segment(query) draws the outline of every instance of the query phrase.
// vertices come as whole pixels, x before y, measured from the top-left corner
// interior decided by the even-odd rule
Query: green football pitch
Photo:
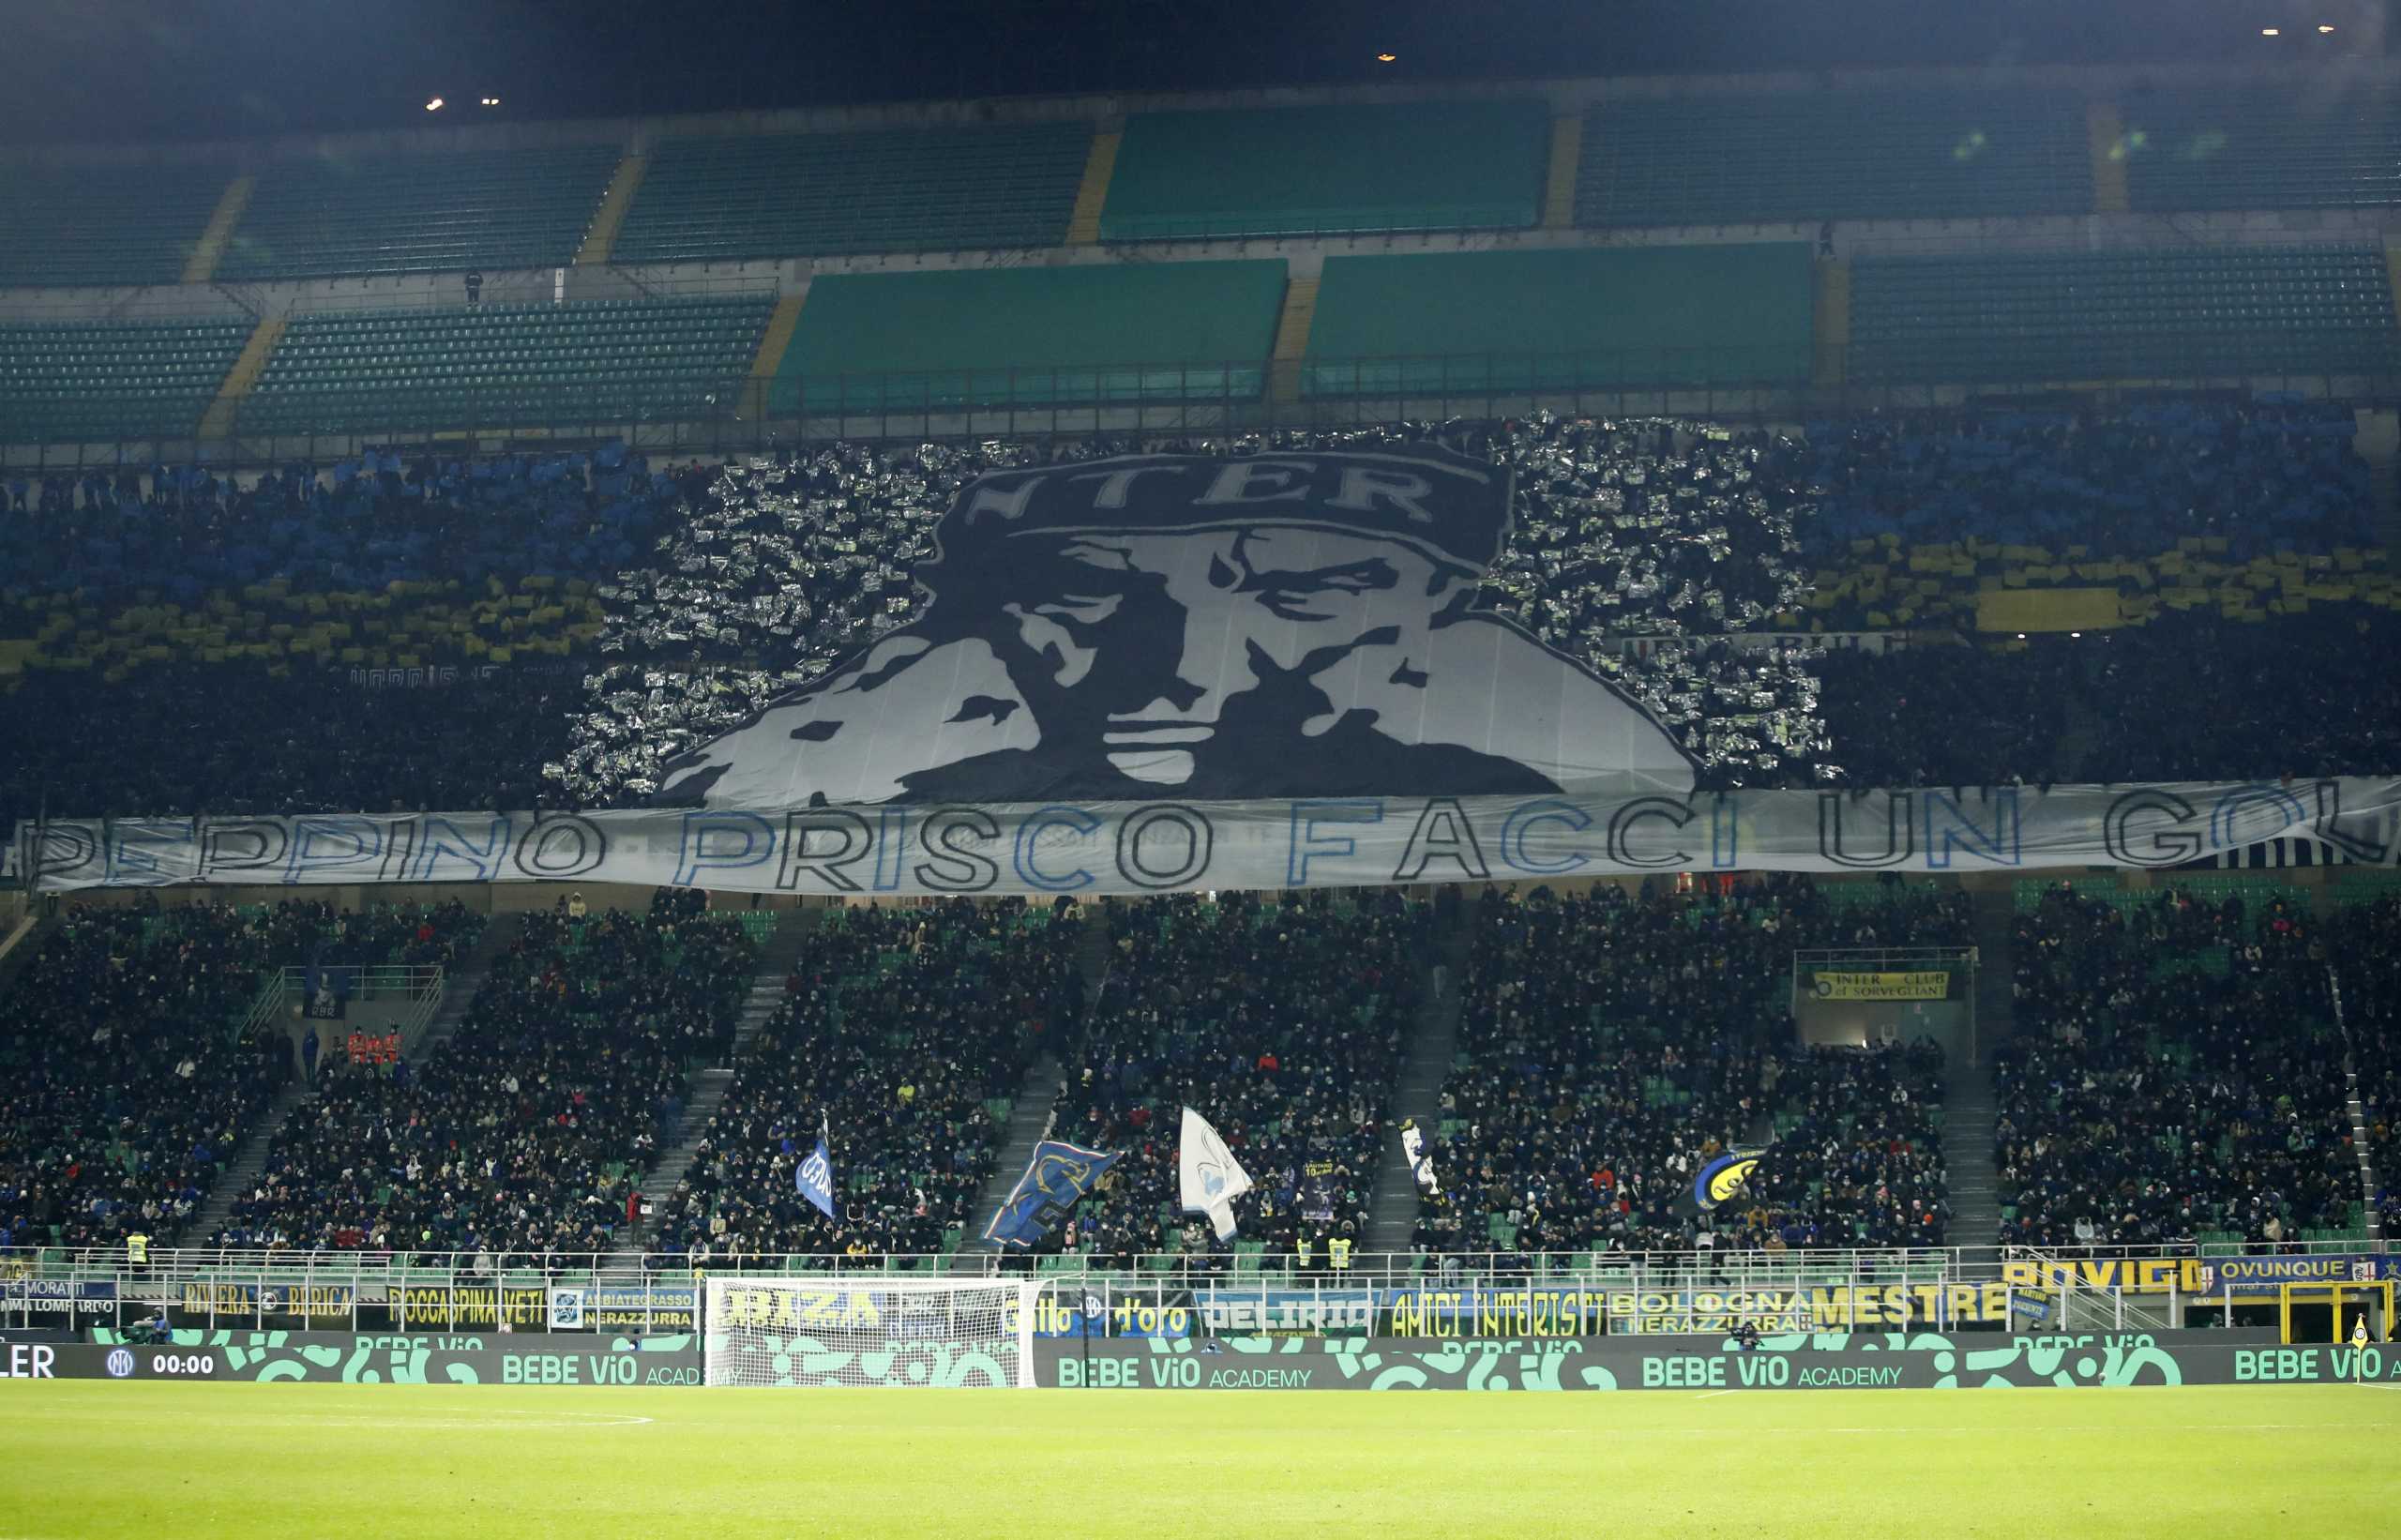
[[[2140,1534],[2340,1537],[2393,1534],[2401,1496],[2401,1390],[2369,1386],[1785,1393],[1172,1395],[1140,1392],[808,1391],[186,1384],[0,1381],[0,1540],[140,1536],[788,1536],[1333,1537],[1384,1530],[1418,1537],[1668,1535],[1906,1537]]]

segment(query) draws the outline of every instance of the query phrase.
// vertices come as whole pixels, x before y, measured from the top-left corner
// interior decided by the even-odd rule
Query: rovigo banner
[[[702,808],[566,814],[461,813],[50,822],[21,825],[12,856],[38,892],[120,886],[577,881],[829,895],[1087,894],[1487,881],[1562,880],[1618,873],[1759,870],[1955,872],[2073,867],[2169,868],[2276,837],[2312,838],[2358,863],[2392,865],[2401,845],[2401,780],[2342,778],[2283,785],[2177,783],[2130,787],[1926,789],[1895,792],[1665,792],[1466,795],[1367,794],[1294,799],[898,803],[769,811]]]

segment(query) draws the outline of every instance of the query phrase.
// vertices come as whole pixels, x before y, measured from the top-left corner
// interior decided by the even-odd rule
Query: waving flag
[[[1737,1197],[1765,1154],[1762,1150],[1732,1151],[1711,1162],[1696,1175],[1693,1193],[1695,1202],[1702,1210],[1712,1209]]]
[[[830,1164],[830,1125],[822,1114],[820,1138],[812,1154],[796,1168],[795,1178],[797,1191],[818,1208],[830,1219],[838,1219],[833,1194],[833,1176]]]
[[[1120,1154],[1092,1151],[1063,1141],[1046,1140],[1038,1142],[1032,1160],[986,1229],[983,1239],[997,1246],[1023,1250],[1035,1245],[1053,1222],[1096,1185]]]
[[[1212,1221],[1218,1242],[1230,1241],[1237,1230],[1231,1208],[1232,1200],[1251,1190],[1253,1183],[1214,1129],[1194,1109],[1183,1109],[1179,1168],[1182,1208],[1186,1213],[1205,1213]]]

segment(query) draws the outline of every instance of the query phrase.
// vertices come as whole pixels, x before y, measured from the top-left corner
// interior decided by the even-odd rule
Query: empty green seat
[[[178,165],[111,164],[101,174],[85,167],[0,166],[0,227],[8,233],[0,245],[0,286],[116,286],[177,282],[233,174],[226,169]]]
[[[247,319],[58,325],[0,323],[0,443],[31,444],[191,434],[253,329]]]
[[[764,329],[774,297],[763,294],[706,300],[487,307],[474,310],[302,315],[293,319],[238,414],[242,430],[290,434],[701,419],[735,404]]]
[[[327,155],[271,162],[257,174],[253,191],[216,272],[220,279],[546,267],[570,261],[601,202],[620,157],[613,144],[471,152],[423,152],[357,157]]]
[[[2083,102],[2065,93],[1823,89],[1618,98],[1586,115],[1576,189],[1576,223],[1585,226],[1670,226],[1879,219],[1973,218],[2091,212],[2092,192]]]
[[[2401,93],[2388,84],[2348,81],[2335,89],[2316,83],[2159,90],[2128,94],[2119,103],[2129,204],[2135,210],[2154,211],[2384,207],[2401,202]]]
[[[657,144],[611,251],[614,263],[732,260],[750,257],[1057,245],[1062,241],[1089,153],[1090,125],[1068,123],[837,133],[668,138]]]
[[[2380,249],[2326,245],[2291,248],[2187,248],[2057,253],[1862,259],[1852,264],[1849,376],[1855,382],[2072,381],[2129,378],[2387,372],[2401,369],[2389,279]]]

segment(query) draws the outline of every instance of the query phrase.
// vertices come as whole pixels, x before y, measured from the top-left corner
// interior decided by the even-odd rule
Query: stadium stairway
[[[1010,1118],[998,1142],[995,1167],[970,1214],[968,1248],[983,1250],[982,1227],[998,1209],[1033,1157],[1035,1145],[1051,1132],[1055,1104],[1064,1084],[1065,1067],[1055,1052],[1047,1048],[1029,1067],[1012,1101]],[[1082,913],[1083,927],[1077,952],[1078,971],[1084,983],[1087,1015],[1097,1006],[1110,962],[1109,928],[1098,906],[1086,906]]]
[[[1404,1050],[1394,1098],[1390,1135],[1378,1168],[1363,1249],[1373,1254],[1409,1251],[1418,1210],[1418,1193],[1397,1134],[1401,1118],[1413,1117],[1429,1132],[1439,1125],[1441,1086],[1454,1064],[1462,999],[1461,990],[1469,958],[1468,905],[1461,905],[1458,916],[1434,932],[1435,946],[1423,985],[1425,1002]],[[1439,976],[1445,986],[1439,992],[1434,986]]]
[[[1973,894],[1973,930],[1978,955],[1975,1009],[1977,1055],[1974,1063],[1946,1065],[1942,1148],[1952,1211],[1949,1244],[1979,1247],[1994,1245],[2000,1220],[1995,1144],[1996,1103],[1991,1066],[1994,1050],[2014,1034],[2014,898],[2008,886],[1979,890]]]
[[[445,977],[444,995],[428,1025],[414,1041],[403,1040],[403,1054],[421,1061],[432,1049],[455,1034],[485,981],[492,960],[521,938],[524,925],[521,914],[494,916],[474,947]]]
[[[4,991],[12,979],[31,962],[44,939],[44,931],[56,922],[32,914],[27,914],[13,920],[0,922],[0,991]]]
[[[738,1064],[763,1025],[786,1001],[786,981],[795,969],[807,938],[823,917],[823,909],[792,909],[778,912],[776,928],[761,949],[759,964],[738,1016],[726,1064],[704,1066],[688,1077],[681,1123],[666,1134],[671,1140],[641,1184],[640,1195],[646,1207],[657,1208],[688,1173],[710,1124],[727,1095]],[[610,1250],[612,1257],[639,1257],[644,1248],[642,1235],[620,1229]]]
[[[186,1229],[184,1239],[193,1245],[206,1245],[230,1220],[232,1204],[257,1185],[263,1174],[271,1142],[297,1108],[317,1100],[316,1091],[296,1080],[280,1090],[252,1133],[236,1151]]]
[[[2361,1096],[2355,1054],[2347,1047],[2344,1063],[2346,1109],[2352,1126],[2352,1134],[2362,1188],[2361,1200],[2368,1239],[2380,1245],[2384,1238],[2377,1195],[2379,1189],[2378,1174],[2372,1163],[2367,1117]]]

